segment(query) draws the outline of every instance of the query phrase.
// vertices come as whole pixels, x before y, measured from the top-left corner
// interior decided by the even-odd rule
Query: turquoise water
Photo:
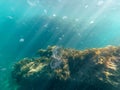
[[[120,1],[118,0],[91,0],[93,1],[87,0],[71,0],[73,1],[67,0],[18,0],[20,1],[12,0],[0,0],[0,42],[0,90],[10,90],[9,86],[9,82],[10,72],[14,63],[25,57],[31,57],[35,56],[38,49],[41,48],[45,48],[50,45],[56,45],[66,47],[74,48],[78,49],[82,49],[102,47],[109,45],[113,45],[118,46],[120,45],[120,19],[119,21],[120,13]],[[12,84],[10,87],[12,88]]]

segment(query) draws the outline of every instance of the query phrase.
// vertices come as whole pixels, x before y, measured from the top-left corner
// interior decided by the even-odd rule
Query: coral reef
[[[36,53],[40,55],[39,57],[31,58],[25,58],[21,60],[15,64],[12,73],[12,77],[19,86],[18,90],[66,90],[114,90],[119,90],[120,84],[120,47],[110,46],[108,46],[104,48],[96,48],[84,50],[82,51],[68,48],[64,48],[55,46],[50,46],[45,50],[41,49]]]

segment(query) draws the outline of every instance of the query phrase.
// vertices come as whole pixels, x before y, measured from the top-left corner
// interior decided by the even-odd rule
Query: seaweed
[[[18,90],[48,90],[49,88],[52,90],[78,90],[85,90],[89,89],[90,90],[119,90],[120,82],[120,62],[119,53],[120,47],[110,46],[102,48],[96,48],[84,50],[78,50],[67,48],[60,47],[56,46],[49,46],[46,50],[42,49],[38,50],[39,57],[37,58],[32,59],[30,58],[26,58],[17,62],[14,66],[12,73],[12,77],[20,87],[19,86]]]

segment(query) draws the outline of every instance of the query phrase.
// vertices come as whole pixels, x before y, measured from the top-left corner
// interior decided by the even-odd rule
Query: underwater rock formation
[[[42,49],[38,50],[37,54],[41,55],[39,57],[31,58],[25,58],[21,60],[15,64],[12,73],[12,77],[19,86],[18,90],[119,90],[120,84],[120,47],[109,46],[104,48],[96,48],[84,50],[82,51],[68,48],[64,48],[55,46],[50,46],[52,47],[49,47],[45,50]]]

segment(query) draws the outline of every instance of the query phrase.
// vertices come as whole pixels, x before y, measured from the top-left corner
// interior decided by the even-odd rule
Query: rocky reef
[[[30,58],[25,58],[21,60],[15,64],[12,73],[12,77],[15,82],[19,85],[18,90],[119,90],[120,84],[120,47],[110,46],[109,46],[102,48],[95,48],[83,50],[77,50],[68,48],[64,48],[55,46],[51,46],[46,49],[47,50],[42,49],[38,50],[37,54],[40,56],[36,57]]]

